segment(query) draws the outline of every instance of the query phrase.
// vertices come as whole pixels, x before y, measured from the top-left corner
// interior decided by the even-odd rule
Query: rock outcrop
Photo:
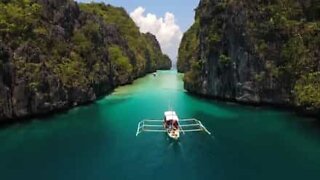
[[[154,35],[150,33],[143,34],[149,43],[150,41],[150,47],[149,47],[153,53],[153,55],[151,54],[147,55],[151,58],[147,61],[152,63],[148,63],[147,68],[153,71],[157,69],[160,70],[166,70],[171,69],[172,65],[172,63],[170,59],[167,55],[161,53],[162,51],[159,43]]]
[[[263,0],[259,1],[201,0],[196,12],[196,19],[199,24],[198,30],[191,30],[198,33],[199,46],[194,49],[193,54],[199,54],[198,59],[188,57],[186,65],[181,71],[188,71],[185,75],[185,88],[191,92],[212,97],[241,102],[259,104],[264,103],[298,107],[317,112],[320,108],[320,7],[319,1],[311,0],[304,1],[296,0],[283,1]],[[181,51],[188,51],[188,47],[181,46]],[[185,55],[180,53],[179,58]],[[190,36],[183,39],[194,38]]]
[[[200,58],[199,29],[200,31],[199,24],[199,18],[195,19],[195,23],[190,27],[188,31],[184,33],[183,37],[180,44],[178,54],[177,68],[178,72],[184,73],[190,70],[191,68],[192,63],[199,60]]]
[[[151,39],[142,34],[123,8],[116,8],[110,5],[98,4],[79,4],[71,0],[8,0],[0,2],[0,111],[0,122],[11,122],[17,119],[49,113],[94,101],[99,97],[113,90],[116,86],[129,83],[139,77],[157,69],[170,68],[170,59],[165,59],[156,39],[150,34]],[[118,24],[119,20],[128,22],[124,24]]]

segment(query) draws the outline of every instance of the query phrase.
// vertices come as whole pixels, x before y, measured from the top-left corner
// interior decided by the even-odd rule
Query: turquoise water
[[[157,77],[149,75],[134,82],[134,84],[118,88],[115,92],[91,105],[77,108],[45,120],[34,120],[30,123],[14,125],[0,130],[0,180],[10,179],[71,180],[75,179],[79,180],[138,179],[205,179],[228,180],[265,180],[276,179],[305,180],[320,179],[320,125],[313,119],[298,117],[292,113],[264,108],[247,107],[229,103],[225,103],[202,99],[187,94],[183,89],[182,76],[173,71],[159,71]],[[194,117],[200,119],[203,123],[213,134],[210,136],[204,133],[190,133],[182,136],[179,142],[170,141],[165,134],[143,134],[135,136],[137,123],[144,118],[162,118],[163,111],[167,110],[169,103],[175,109],[180,117]]]

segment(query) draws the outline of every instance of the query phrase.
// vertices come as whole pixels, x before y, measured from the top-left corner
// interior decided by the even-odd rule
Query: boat
[[[153,75],[155,77],[158,75],[154,72]]]
[[[178,125],[179,120],[178,116],[177,116],[175,111],[166,111],[164,114],[163,126],[167,131],[168,136],[173,139],[177,140],[180,136],[180,132],[179,123]]]
[[[177,140],[180,138],[180,133],[185,134],[185,133],[194,132],[204,132],[210,135],[211,135],[210,131],[208,131],[206,127],[203,125],[201,121],[194,118],[184,119],[180,119],[175,111],[170,110],[164,112],[164,116],[163,119],[146,119],[139,122],[137,127],[136,136],[137,136],[143,132],[163,133],[167,133],[168,137],[172,139]]]

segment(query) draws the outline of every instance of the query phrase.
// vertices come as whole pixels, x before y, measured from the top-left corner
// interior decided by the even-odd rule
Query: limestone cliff
[[[159,43],[154,35],[150,33],[148,33],[144,34],[145,37],[149,43],[147,44],[150,51],[148,52],[154,52],[150,54],[148,54],[149,60],[147,64],[147,68],[153,71],[157,69],[162,70],[167,70],[171,68],[172,64],[171,60],[170,59],[167,55],[163,54]]]
[[[201,0],[196,12],[196,18],[199,22],[198,36],[199,44],[198,48],[199,58],[192,62],[185,76],[185,88],[191,92],[212,97],[249,103],[265,103],[301,107],[308,110],[315,111],[320,110],[320,3],[316,0],[281,0],[277,1],[271,0],[250,1],[242,0]]]
[[[78,4],[72,0],[7,0],[0,2],[0,121],[12,121],[16,119],[48,113],[81,104],[90,102],[109,92],[119,85],[130,83],[136,78],[163,66],[169,69],[170,59],[162,60],[163,55],[160,48],[153,46],[158,42],[155,38],[151,40],[140,33],[138,28],[130,18],[124,9],[102,4]]]
[[[197,17],[194,24],[190,27],[188,31],[184,33],[183,37],[180,44],[178,54],[177,68],[178,72],[184,73],[191,69],[191,67],[192,63],[200,59],[200,54],[199,49],[200,51],[199,32],[200,28],[199,27],[199,20]]]

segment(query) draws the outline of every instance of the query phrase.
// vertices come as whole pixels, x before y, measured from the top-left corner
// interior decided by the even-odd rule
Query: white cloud
[[[180,28],[176,23],[174,14],[167,12],[165,13],[164,17],[160,17],[158,18],[155,14],[149,13],[145,14],[146,10],[142,7],[138,7],[132,12],[130,14],[131,17],[140,29],[140,32],[144,33],[149,32],[155,35],[157,38],[159,42],[164,53],[168,54],[173,61],[175,62],[177,57],[178,49],[180,42],[182,38],[183,34]]]

